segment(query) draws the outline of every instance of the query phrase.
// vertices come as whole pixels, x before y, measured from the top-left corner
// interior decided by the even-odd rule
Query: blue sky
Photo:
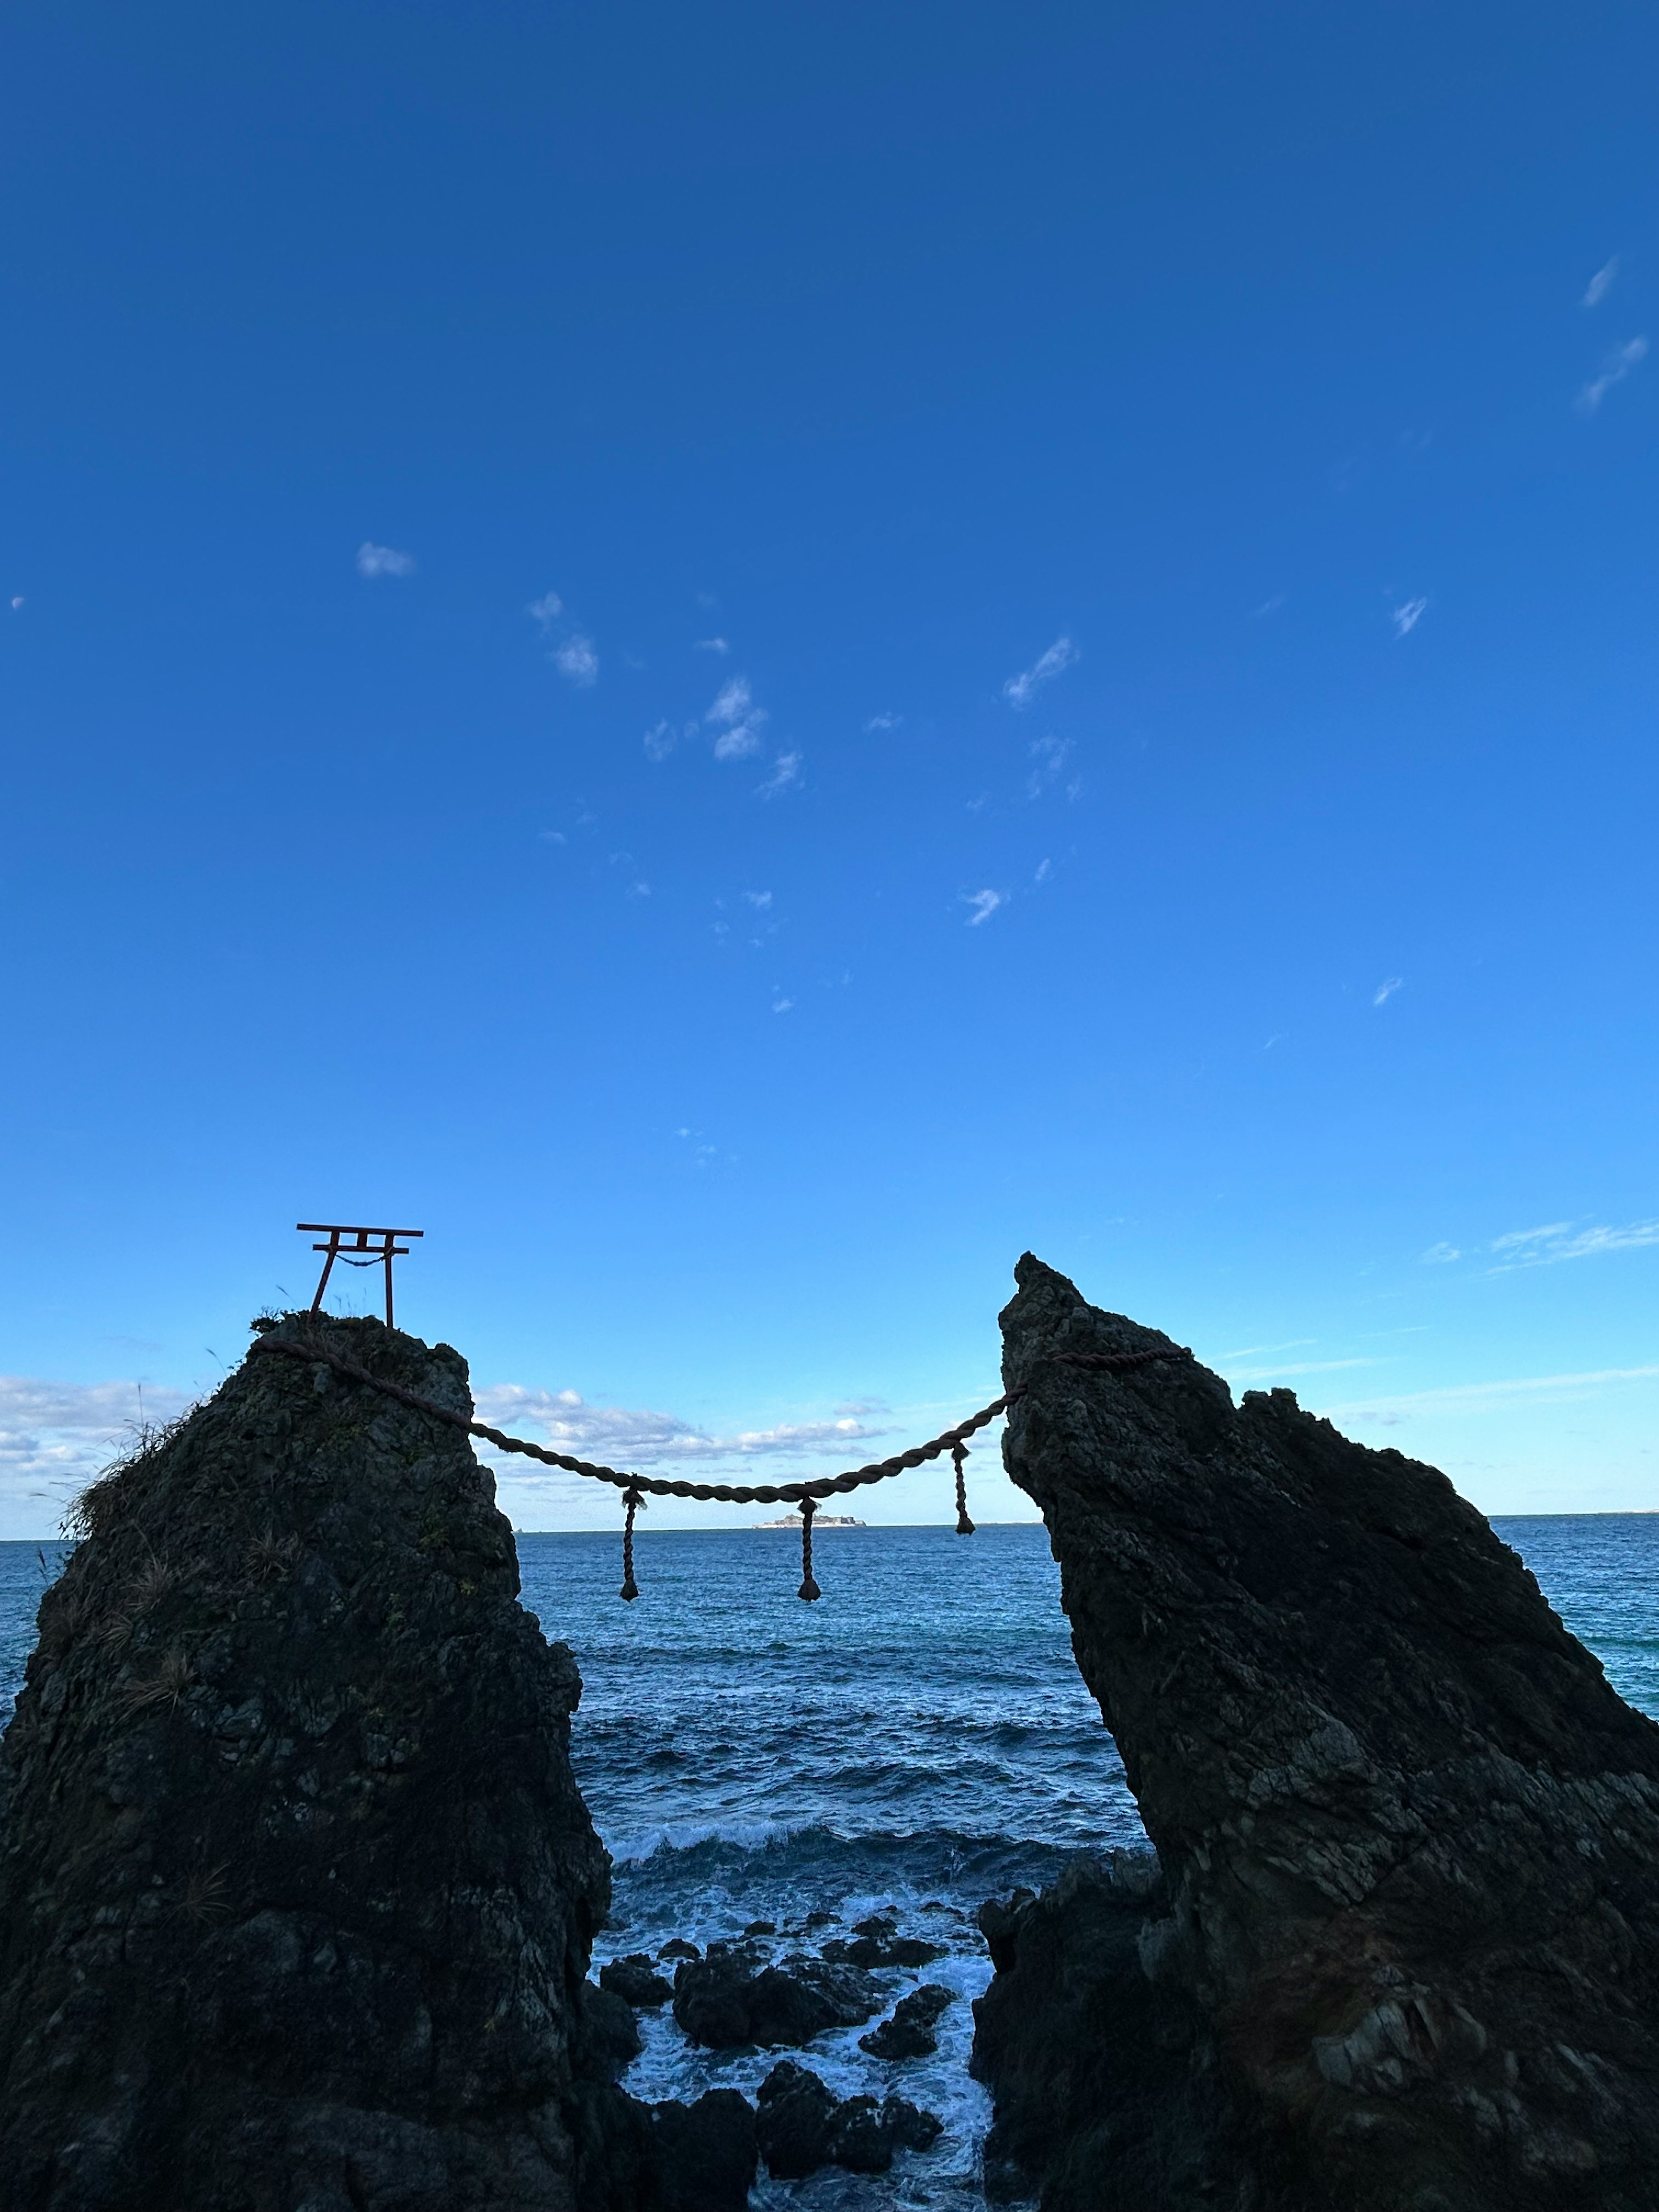
[[[311,1288],[299,1218],[418,1224],[399,1317],[460,1346],[497,1415],[655,1471],[818,1472],[901,1447],[994,1393],[998,1310],[1025,1247],[1249,1384],[1285,1382],[1356,1434],[1437,1461],[1488,1510],[1659,1506],[1653,900],[1659,262],[1650,98],[1659,36],[1644,8],[798,5],[55,5],[25,0],[3,27],[0,599],[6,988],[0,1534],[40,1534],[137,1404],[167,1412],[239,1358],[252,1312]],[[562,1478],[503,1489],[520,1526],[608,1522],[613,1503]],[[872,1517],[945,1518],[945,1481],[919,1474],[872,1500]],[[1030,1510],[980,1458],[986,1517]]]

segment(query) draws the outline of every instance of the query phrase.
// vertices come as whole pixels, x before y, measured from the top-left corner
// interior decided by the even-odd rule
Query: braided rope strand
[[[623,1577],[619,1595],[623,1601],[631,1601],[638,1598],[639,1593],[635,1577],[633,1546],[635,1513],[646,1503],[635,1488],[630,1488],[624,1495],[626,1508],[623,1547]]]
[[[802,1499],[802,1555],[803,1577],[797,1595],[804,1601],[815,1601],[823,1595],[812,1572],[812,1523],[817,1501],[809,1496]]]
[[[1024,1389],[1012,1389],[965,1420],[928,1442],[877,1462],[831,1477],[787,1485],[721,1485],[645,1477],[586,1462],[510,1435],[373,1372],[317,1342],[261,1336],[252,1350],[278,1352],[331,1370],[452,1427],[483,1439],[503,1452],[523,1455],[564,1471],[611,1484],[623,1491],[625,1512],[621,1599],[630,1602],[640,1596],[634,1569],[635,1518],[649,1495],[690,1498],[702,1502],[797,1504],[801,1513],[803,1575],[798,1595],[803,1601],[816,1601],[823,1595],[812,1572],[812,1522],[821,1499],[896,1476],[949,1452],[955,1466],[957,1534],[975,1533],[967,1510],[965,1482],[966,1441],[1026,1395]],[[1128,1370],[1164,1358],[1192,1358],[1190,1350],[1172,1346],[1115,1353],[1057,1352],[1047,1355],[1062,1363],[1107,1373]]]

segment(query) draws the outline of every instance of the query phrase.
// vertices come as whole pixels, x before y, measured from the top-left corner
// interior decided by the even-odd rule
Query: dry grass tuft
[[[64,1536],[77,1542],[106,1534],[122,1517],[123,1509],[137,1492],[134,1478],[178,1436],[196,1409],[191,1407],[169,1423],[133,1425],[128,1446],[68,1505],[62,1523]]]
[[[298,1560],[301,1547],[298,1539],[292,1534],[278,1535],[273,1528],[268,1528],[250,1543],[246,1555],[249,1572],[255,1580],[263,1581],[283,1572]]]
[[[126,1648],[133,1634],[134,1623],[131,1614],[118,1610],[107,1616],[95,1632],[94,1640],[102,1650],[117,1656]]]
[[[199,1925],[209,1925],[226,1917],[231,1910],[228,1894],[228,1862],[214,1868],[193,1869],[185,1881],[174,1909],[179,1917]]]
[[[179,1646],[174,1645],[164,1654],[155,1675],[132,1682],[122,1691],[119,1703],[128,1712],[138,1712],[162,1705],[174,1708],[193,1680],[189,1655]]]

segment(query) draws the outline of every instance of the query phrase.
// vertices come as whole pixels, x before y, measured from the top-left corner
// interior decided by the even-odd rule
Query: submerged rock
[[[1070,1283],[1028,1255],[1004,1321],[1012,1408],[1004,1453],[1011,1475],[1043,1510],[1079,1665],[1116,1740],[1162,1874],[1140,1891],[1120,1867],[991,1916],[996,1978],[978,2010],[975,2066],[996,2093],[999,2141],[1055,2212],[1142,2212],[1149,2205],[1272,2212],[1650,2212],[1659,2151],[1659,1729],[1625,1705],[1546,1603],[1530,1574],[1436,1469],[1349,1442],[1281,1390],[1233,1401],[1223,1380],[1179,1356],[1112,1373],[1066,1357],[1175,1348],[1155,1333],[1088,1306]]]
[[[880,2008],[881,1996],[867,1975],[853,1967],[792,1957],[785,1966],[757,1965],[756,1954],[742,1947],[714,1944],[702,1960],[682,1963],[676,1973],[673,2002],[674,2018],[690,2039],[710,2048],[800,2046],[830,2027],[861,2024]]]
[[[608,1863],[569,1769],[568,1727],[580,1691],[574,1661],[520,1607],[513,1536],[465,1434],[314,1363],[260,1347],[206,1404],[87,1494],[82,1540],[40,1606],[40,1639],[0,1756],[0,2203],[17,2212],[623,2212],[678,2202],[651,2147],[665,2126],[611,2085],[638,2035],[625,2003],[585,1982],[592,1938],[608,1906]],[[373,1322],[295,1318],[277,1335],[318,1344],[457,1410],[470,1411],[465,1362]]]
[[[898,1936],[890,1931],[877,1935],[865,1933],[850,1939],[832,1939],[823,1946],[822,1957],[830,1963],[851,1965],[867,1971],[902,1967],[913,1968],[926,1965],[945,1954],[945,1947],[917,1938]]]
[[[861,2049],[884,2059],[898,2060],[929,2055],[939,2048],[935,2026],[942,2013],[955,2001],[955,1992],[940,1984],[925,1984],[899,2001],[891,2017],[859,2039]]]
[[[645,1954],[637,1954],[609,1961],[602,1967],[599,1978],[600,1989],[615,1993],[631,2007],[647,2009],[658,2008],[672,2000],[672,1986],[668,1978],[655,1972],[653,1960]]]
[[[886,2172],[898,2150],[929,2148],[942,2130],[939,2119],[904,2100],[860,2095],[839,2100],[819,2076],[792,2061],[781,2061],[760,2086],[757,2112],[757,2139],[769,2172],[778,2179],[799,2179],[826,2165],[836,2165],[856,2173]]]

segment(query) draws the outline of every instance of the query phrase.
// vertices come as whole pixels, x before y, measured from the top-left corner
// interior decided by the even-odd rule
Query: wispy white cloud
[[[1635,1367],[1565,1373],[1443,1387],[1418,1392],[1324,1406],[1320,1409],[1333,1420],[1374,1419],[1390,1424],[1419,1413],[1489,1413],[1508,1406],[1524,1407],[1542,1399],[1589,1398],[1608,1384],[1659,1378],[1659,1364]]]
[[[1614,349],[1605,360],[1601,373],[1581,389],[1574,404],[1580,412],[1589,416],[1597,411],[1608,390],[1626,378],[1647,356],[1650,343],[1645,336],[1639,335]]]
[[[1039,864],[1034,874],[1033,882],[1039,884],[1047,880],[1052,871],[1052,860],[1046,857]]]
[[[529,604],[526,611],[545,634],[551,629],[563,612],[563,603],[556,591],[550,590],[543,596]]]
[[[1397,638],[1407,636],[1419,622],[1429,604],[1426,596],[1419,596],[1411,599],[1394,609],[1391,616]]]
[[[643,747],[647,759],[656,763],[665,759],[674,748],[678,734],[669,722],[661,720],[644,734]]]
[[[766,710],[754,704],[749,679],[738,674],[723,685],[704,718],[705,723],[720,729],[713,747],[715,759],[724,761],[750,757],[761,749],[761,731],[768,718]]]
[[[1621,258],[1615,254],[1596,271],[1589,281],[1581,303],[1584,308],[1595,308],[1609,291],[1619,272]]]
[[[742,895],[748,903],[757,909],[764,909],[771,907],[775,896],[770,890],[763,891],[746,891]]]
[[[1032,741],[1028,749],[1034,763],[1027,782],[1027,798],[1035,801],[1060,780],[1067,762],[1075,750],[1073,741],[1051,735]],[[1074,777],[1068,786],[1068,795],[1075,796],[1079,787]]]
[[[1420,1255],[1421,1262],[1426,1264],[1448,1264],[1458,1261],[1462,1255],[1460,1249],[1443,1240],[1430,1248]]]
[[[781,1015],[793,1010],[795,1002],[791,999],[781,995],[775,997],[771,1004],[771,1010],[775,1015]]]
[[[544,830],[538,833],[542,841],[562,847],[567,845],[568,842],[566,833],[551,830]]]
[[[577,688],[591,688],[597,681],[599,671],[599,659],[592,639],[580,633],[570,635],[559,645],[552,657],[562,677]]]
[[[1502,1256],[1488,1273],[1509,1272],[1519,1268],[1543,1266],[1614,1251],[1659,1246],[1659,1220],[1650,1219],[1618,1226],[1596,1225],[1582,1228],[1568,1221],[1524,1231],[1510,1232],[1492,1241],[1489,1250]]]
[[[41,1527],[57,1519],[70,1498],[133,1440],[141,1425],[170,1421],[191,1402],[185,1392],[126,1382],[73,1384],[27,1376],[0,1376],[0,1492],[11,1498],[35,1501],[31,1516]]]
[[[1374,1007],[1381,1007],[1403,987],[1405,978],[1397,975],[1387,977],[1381,982],[1373,994],[1372,1002]]]
[[[1027,707],[1039,688],[1056,678],[1076,661],[1079,654],[1069,636],[1062,635],[1028,669],[1008,679],[1003,686],[1004,696],[1018,711]]]
[[[781,1424],[775,1426],[718,1437],[672,1413],[588,1405],[574,1389],[556,1392],[505,1383],[479,1391],[477,1401],[480,1418],[502,1429],[538,1431],[552,1449],[628,1470],[693,1462],[772,1457],[792,1458],[836,1451],[888,1432],[850,1414],[823,1421]]]
[[[375,579],[386,576],[405,577],[414,573],[416,564],[413,556],[405,551],[366,541],[359,548],[355,560],[358,573],[365,578]]]
[[[738,675],[732,678],[723,685],[704,718],[711,724],[734,726],[747,719],[752,709],[752,691],[747,678]]]
[[[757,794],[767,799],[775,797],[799,782],[803,773],[804,754],[799,750],[793,750],[778,755],[769,776],[757,787]]]
[[[1370,1366],[1380,1364],[1374,1358],[1353,1357],[1319,1362],[1305,1362],[1279,1364],[1256,1369],[1234,1369],[1231,1378],[1240,1382],[1278,1381],[1291,1376],[1301,1376]]]
[[[985,922],[1006,902],[1007,894],[989,888],[963,895],[963,901],[973,909],[968,919],[967,927],[976,927]]]
[[[1281,592],[1272,596],[1252,610],[1252,617],[1256,619],[1264,618],[1279,611],[1286,603],[1285,594]]]
[[[24,605],[25,600],[23,595],[16,595],[10,599],[9,605],[12,611],[17,611]]]
[[[726,656],[730,651],[729,642],[723,637],[715,636],[694,641],[693,650],[711,653],[720,656]]]
[[[865,733],[869,734],[889,731],[900,726],[903,719],[902,715],[890,712],[883,712],[873,716],[863,725]]]
[[[1305,1339],[1286,1340],[1273,1344],[1255,1346],[1240,1348],[1218,1355],[1224,1363],[1234,1360],[1261,1357],[1278,1352],[1304,1348],[1317,1341]]]

